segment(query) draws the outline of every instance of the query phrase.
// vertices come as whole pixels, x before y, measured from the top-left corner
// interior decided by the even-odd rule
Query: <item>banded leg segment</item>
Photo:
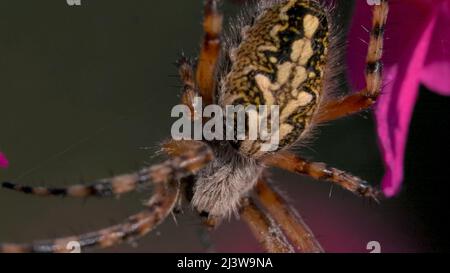
[[[372,28],[370,34],[370,39],[366,61],[366,69],[365,73],[366,87],[362,90],[354,94],[330,102],[324,105],[320,112],[317,122],[325,122],[333,120],[359,112],[368,108],[374,104],[380,94],[382,86],[382,64],[381,60],[383,51],[383,44],[384,32],[389,9],[387,0],[381,0],[379,5],[373,5]]]
[[[106,197],[118,195],[133,191],[141,187],[148,186],[155,182],[163,182],[171,180],[177,180],[183,177],[194,173],[211,160],[213,156],[212,152],[206,144],[196,141],[178,141],[176,147],[177,155],[159,164],[144,168],[137,172],[132,174],[123,175],[101,180],[88,185],[75,185],[64,188],[52,188],[24,186],[15,184],[8,182],[3,182],[1,187],[29,194],[40,196],[64,196],[84,198],[93,196],[102,197]]]
[[[132,174],[122,175],[102,180],[85,185],[80,184],[78,185],[73,185],[65,187],[40,187],[42,186],[34,187],[22,185],[9,182],[2,182],[2,187],[8,189],[28,194],[39,196],[65,196],[81,198],[94,196],[99,197],[108,197],[133,191],[142,186],[143,187],[148,184],[148,169],[145,168],[140,171]]]
[[[53,253],[70,252],[70,242],[77,242],[80,246],[82,250],[93,247],[98,247],[103,248],[112,246],[124,242],[136,239],[148,233],[164,220],[173,209],[177,201],[179,194],[179,183],[174,183],[162,184],[155,185],[155,193],[148,202],[145,210],[128,218],[127,220],[120,224],[82,235],[62,238],[29,244],[14,244],[10,243],[0,244],[0,253],[21,253],[26,252],[49,253]]]
[[[222,25],[223,17],[218,10],[218,4],[219,0],[206,0],[204,8],[204,22],[203,20],[204,37],[202,42],[200,54],[196,72],[196,82],[201,96],[205,105],[211,104],[213,101],[216,84],[216,70],[221,48],[221,42],[220,37],[222,29]]]
[[[246,223],[249,227],[255,237],[267,252],[272,253],[290,253],[294,252],[293,247],[289,243],[284,235],[272,218],[259,208],[256,205],[252,199],[248,198],[243,200],[243,205],[241,211],[241,216]]]
[[[280,194],[263,179],[260,179],[256,187],[256,191],[258,198],[258,200],[262,205],[271,215],[281,227],[281,228],[294,245],[297,251],[305,253],[320,253],[325,252],[309,228],[298,213],[289,205],[287,203]]]
[[[176,62],[180,78],[183,84],[183,90],[181,98],[181,102],[185,105],[189,107],[192,116],[190,117],[193,119],[202,115],[195,115],[194,98],[199,95],[196,90],[194,71],[193,65],[191,61],[183,55],[182,55],[180,59]]]
[[[293,172],[310,176],[315,179],[322,180],[326,180],[336,184],[360,196],[371,198],[377,201],[380,195],[380,191],[372,187],[365,181],[353,175],[335,168],[329,167],[326,164],[317,162],[310,162],[290,152],[280,152],[265,159],[264,163],[269,166],[280,168]]]

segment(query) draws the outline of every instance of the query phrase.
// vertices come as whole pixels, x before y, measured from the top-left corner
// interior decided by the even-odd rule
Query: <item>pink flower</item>
[[[1,152],[0,153],[0,168],[7,168],[9,166],[9,162],[5,155]]]
[[[435,92],[444,95],[450,95],[450,0],[390,0],[390,11],[386,28],[386,37],[384,61],[384,76],[385,86],[376,108],[376,116],[378,137],[386,170],[382,183],[382,189],[386,196],[393,196],[399,191],[403,178],[403,165],[409,125],[421,83]],[[365,56],[367,47],[360,39],[368,40],[368,33],[360,26],[369,27],[371,18],[371,10],[365,0],[357,0],[354,17],[349,36],[349,67],[355,89],[364,87],[364,79],[363,75]]]

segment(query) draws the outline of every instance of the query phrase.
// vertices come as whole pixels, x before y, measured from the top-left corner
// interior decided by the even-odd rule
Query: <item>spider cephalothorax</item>
[[[335,57],[341,55],[343,49],[336,47],[337,26],[331,8],[318,0],[261,0],[253,7],[247,7],[239,18],[232,23],[229,31],[222,36],[222,17],[217,8],[217,0],[205,0],[204,38],[198,62],[194,63],[183,57],[178,63],[180,76],[184,84],[182,103],[192,110],[195,108],[194,96],[201,96],[205,105],[216,104],[223,108],[229,105],[279,105],[279,128],[271,133],[277,134],[280,141],[277,149],[269,151],[261,149],[263,141],[247,139],[235,141],[217,140],[213,141],[171,140],[165,143],[162,149],[170,158],[160,164],[144,168],[135,173],[110,178],[88,185],[77,185],[66,188],[36,188],[4,182],[3,187],[38,195],[58,195],[79,197],[96,196],[110,196],[132,191],[142,185],[154,184],[156,193],[150,198],[144,211],[128,218],[124,223],[84,235],[30,244],[0,244],[0,250],[6,252],[65,252],[69,241],[78,241],[82,247],[98,246],[105,247],[144,235],[163,220],[173,209],[183,195],[200,215],[208,217],[207,224],[214,225],[234,212],[240,214],[267,251],[280,252],[289,252],[294,250],[288,239],[299,252],[322,252],[322,248],[299,216],[266,181],[265,168],[275,167],[329,181],[362,196],[376,198],[378,192],[360,178],[321,163],[308,161],[289,151],[290,147],[303,140],[314,125],[352,114],[368,108],[374,103],[381,90],[381,60],[384,28],[388,11],[387,0],[381,0],[379,5],[373,6],[373,20],[367,57],[366,88],[353,94],[337,97],[330,94],[337,85],[329,84],[335,79],[336,71],[332,69],[341,65]]]

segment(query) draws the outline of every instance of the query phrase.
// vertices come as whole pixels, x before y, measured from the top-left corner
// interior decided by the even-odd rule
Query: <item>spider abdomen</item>
[[[329,30],[326,10],[315,0],[285,0],[262,10],[255,19],[253,25],[245,28],[242,41],[231,51],[231,67],[229,72],[225,77],[220,91],[220,103],[222,107],[229,105],[254,105],[279,106],[279,143],[277,150],[292,144],[300,138],[303,132],[307,129],[321,99],[322,81],[326,62]],[[262,140],[244,140],[239,142],[239,151],[247,156],[257,157],[265,153],[260,150]]]

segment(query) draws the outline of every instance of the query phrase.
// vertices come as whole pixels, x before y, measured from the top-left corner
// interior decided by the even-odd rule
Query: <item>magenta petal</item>
[[[424,68],[421,76],[422,82],[430,89],[442,95],[450,95],[450,20],[450,1],[445,1],[437,8],[436,13],[437,19],[436,26],[433,33],[430,46]]]
[[[388,67],[386,73],[394,76],[394,80],[384,90],[384,94],[380,99],[376,110],[377,126],[380,146],[382,150],[383,158],[386,168],[386,172],[382,182],[382,189],[386,196],[393,196],[399,191],[403,178],[403,169],[404,155],[407,139],[409,125],[417,97],[420,81],[420,77],[430,44],[430,41],[436,21],[435,16],[430,18],[424,27],[416,26],[414,30],[417,42],[413,44],[406,44],[399,42],[409,54],[402,58],[399,63],[395,66]]]
[[[5,155],[1,152],[0,153],[0,168],[8,168],[9,164],[9,162]]]
[[[422,82],[426,87],[435,92],[441,95],[445,95],[450,96],[450,61],[448,62],[435,62],[425,65],[422,75]]]

